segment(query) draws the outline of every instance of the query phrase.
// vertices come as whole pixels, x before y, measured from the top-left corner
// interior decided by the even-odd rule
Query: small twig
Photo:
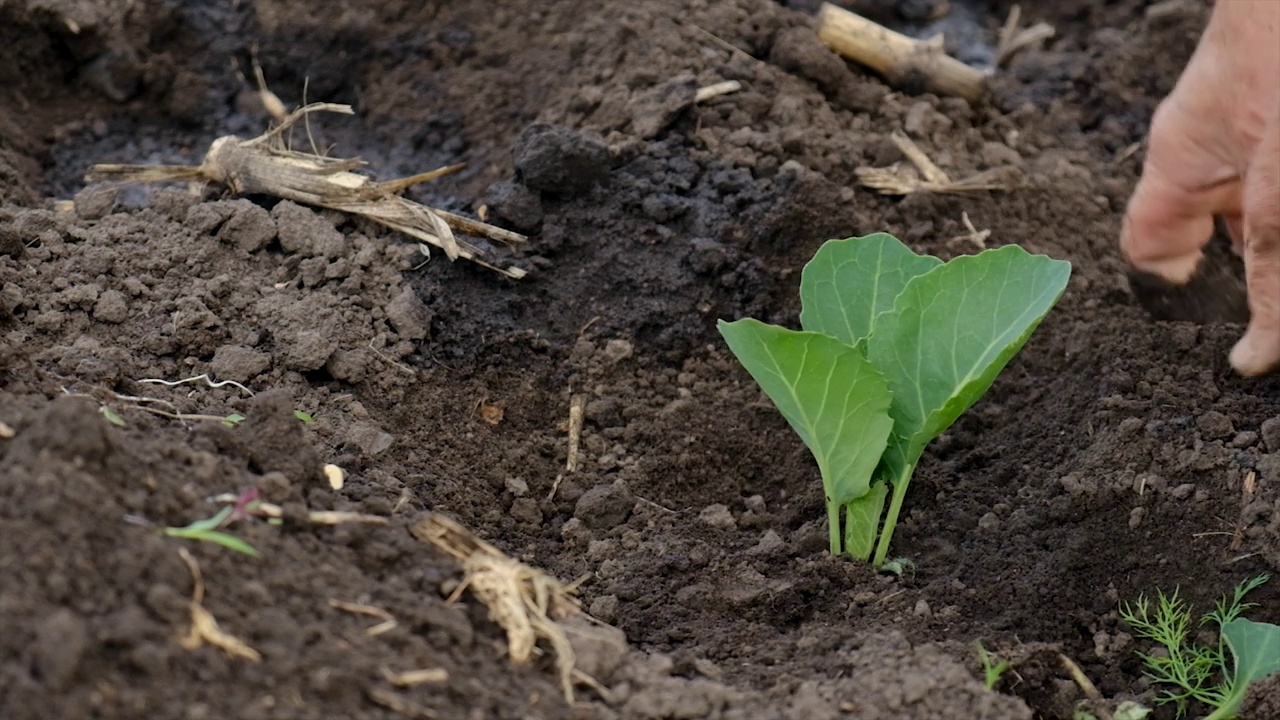
[[[416,375],[416,372],[411,368],[388,357],[373,346],[373,339],[369,340],[368,349],[376,355],[380,359],[397,369],[410,375]]]
[[[694,102],[701,103],[717,97],[736,92],[741,89],[742,85],[738,80],[728,80],[699,88],[696,92]]]
[[[1112,716],[1109,710],[1105,707],[1103,696],[1075,662],[1064,654],[1059,653],[1059,660],[1062,666],[1081,689],[1085,696],[1093,705],[1093,709],[1097,714],[1099,720],[1112,720]]]
[[[1242,546],[1244,539],[1245,512],[1252,501],[1256,487],[1256,474],[1254,470],[1249,470],[1245,476],[1242,484],[1240,506],[1240,516],[1236,522],[1232,539],[1228,546],[1229,551],[1234,552],[1238,551]]]
[[[373,525],[388,525],[388,519],[383,516],[366,514],[348,511],[327,511],[317,510],[308,512],[308,521],[313,524],[320,525],[335,525],[351,523]],[[254,513],[273,519],[282,519],[284,515],[283,508],[276,504],[259,501],[254,504],[252,509]],[[219,503],[234,504],[239,496],[229,493],[225,493],[215,496],[212,500]]]
[[[397,673],[392,671],[388,668],[382,667],[380,671],[384,678],[391,684],[397,687],[411,687],[422,684],[440,684],[448,681],[449,677],[448,671],[442,668],[427,668]]]
[[[991,236],[991,230],[987,229],[979,230],[974,226],[966,212],[962,210],[962,222],[968,232],[965,234],[954,237],[949,241],[953,243],[963,241],[971,242],[980,249],[987,249],[986,240]]]
[[[383,621],[366,629],[365,633],[370,636],[377,636],[397,627],[397,622],[391,614],[383,609],[373,606],[330,599],[328,604],[336,609],[355,614],[373,617]]]
[[[855,170],[855,174],[863,185],[888,195],[904,195],[920,192],[930,192],[942,194],[957,194],[985,190],[1009,190],[1008,183],[994,181],[1004,169],[996,168],[953,182],[906,134],[896,131],[889,137],[914,166],[914,172],[897,164],[883,168],[860,167]]]
[[[580,449],[579,451],[585,404],[585,397],[581,395],[576,395],[571,398],[568,425],[568,448],[566,462],[566,471],[571,473],[577,471],[580,461]]]
[[[440,716],[434,711],[411,702],[391,691],[380,687],[371,687],[366,690],[366,694],[370,701],[393,712],[418,720],[436,720]]]

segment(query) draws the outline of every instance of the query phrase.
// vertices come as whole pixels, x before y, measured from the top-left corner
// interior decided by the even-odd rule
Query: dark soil
[[[0,446],[0,717],[25,718],[418,718],[1067,719],[1083,696],[1056,660],[1069,655],[1109,700],[1153,700],[1135,652],[1151,649],[1118,618],[1117,603],[1175,587],[1200,611],[1241,580],[1280,568],[1280,378],[1238,379],[1225,359],[1242,326],[1156,320],[1138,302],[1115,246],[1121,211],[1139,171],[1148,119],[1191,53],[1207,12],[1201,3],[1094,2],[1024,3],[1024,21],[1055,24],[1053,40],[1018,57],[983,105],[896,90],[827,51],[813,36],[808,4],[761,0],[348,3],[278,0],[251,3],[17,0],[0,6],[0,421],[14,431]],[[963,213],[991,239],[1073,262],[1069,291],[983,400],[928,449],[909,492],[893,550],[915,564],[901,579],[829,554],[817,464],[721,342],[714,321],[745,316],[796,326],[800,268],[825,239],[886,231],[942,258],[977,250],[964,236]],[[436,253],[424,264],[415,244],[376,225],[286,202],[153,187],[83,186],[92,163],[197,163],[214,137],[259,134],[269,123],[248,82],[254,51],[272,88],[291,106],[309,99],[353,104],[356,115],[314,121],[316,144],[337,156],[362,156],[380,179],[465,161],[466,170],[410,192],[412,198],[529,233],[530,243],[507,259],[532,272],[518,282]],[[513,667],[501,631],[471,594],[447,603],[461,569],[407,531],[427,511],[449,514],[515,558],[580,587],[584,606],[628,641],[579,647],[579,665],[610,689],[606,699],[583,685],[569,708],[549,659]],[[881,197],[857,185],[855,168],[902,161],[887,134],[904,129],[954,178],[1002,166],[1016,188],[959,196]],[[914,33],[945,29],[956,55],[982,63],[1009,3],[957,1],[939,27],[922,27],[925,3],[862,2],[877,19]],[[283,526],[246,519],[229,528],[263,553],[259,559],[156,532],[213,515],[212,496],[251,489],[286,508]],[[198,559],[217,623],[262,654],[259,664],[184,646],[192,581],[178,548]],[[295,522],[307,508],[385,515],[389,525],[316,528]],[[587,398],[580,469],[566,474],[568,407],[574,394]],[[1016,663],[993,692],[983,687],[975,641]],[[378,620],[335,609],[330,600],[376,605],[397,619],[391,632],[366,634]],[[399,689],[384,674],[422,668],[446,669],[447,681]],[[1255,619],[1280,622],[1280,582],[1257,590]],[[694,88],[737,79],[742,90],[691,107]],[[1258,720],[1278,704],[1273,681],[1251,700]],[[350,473],[339,492],[324,482],[324,462]],[[173,416],[244,414],[240,425]],[[164,384],[201,375],[245,385]]]

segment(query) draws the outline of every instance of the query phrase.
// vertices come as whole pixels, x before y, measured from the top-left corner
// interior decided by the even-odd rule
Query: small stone
[[[622,524],[627,520],[634,505],[634,499],[625,482],[620,479],[611,484],[597,486],[588,490],[580,497],[575,505],[574,516],[587,527],[593,529],[609,529]]]
[[[612,339],[607,341],[600,353],[601,360],[607,365],[613,365],[629,358],[634,354],[634,349],[632,344],[628,341],[620,339]]]
[[[529,489],[527,481],[522,478],[514,477],[508,477],[505,481],[505,488],[517,497],[522,497],[528,493]]]
[[[1255,431],[1241,431],[1236,433],[1235,437],[1231,441],[1231,446],[1235,448],[1247,448],[1253,446],[1259,440],[1259,433]]]
[[[1002,143],[994,142],[985,142],[982,148],[981,155],[983,163],[990,168],[1009,165],[1016,165],[1022,162],[1022,156],[1015,150]]]
[[[699,515],[699,520],[709,526],[721,529],[736,529],[736,521],[726,505],[722,504],[713,504],[704,508]]]
[[[1261,437],[1268,451],[1273,453],[1280,452],[1280,416],[1276,416],[1265,421],[1261,424],[1260,431]]]
[[[540,525],[543,520],[543,514],[539,507],[538,502],[532,498],[524,497],[522,498],[517,498],[512,504],[510,511],[511,517],[519,521],[535,525]]]
[[[281,354],[285,364],[289,369],[304,372],[309,372],[324,367],[329,358],[337,348],[337,343],[335,339],[317,331],[300,331],[292,338],[292,342],[286,341]]]
[[[1138,506],[1132,509],[1129,516],[1128,524],[1131,529],[1137,529],[1141,524],[1147,511],[1145,507]]]
[[[598,138],[567,127],[536,122],[522,132],[513,149],[514,164],[521,182],[534,191],[573,195],[584,191],[608,178],[610,167],[608,148],[604,142]]]
[[[325,366],[330,375],[337,380],[353,384],[360,382],[367,376],[367,363],[359,353],[339,348],[328,359]]]
[[[93,319],[106,323],[117,324],[125,321],[128,316],[128,304],[126,296],[118,290],[107,290],[99,296],[93,310]]]
[[[347,433],[347,441],[352,443],[359,447],[364,454],[370,457],[376,456],[384,452],[394,445],[395,440],[394,436],[371,423],[365,422],[352,423]]]
[[[1212,440],[1224,439],[1234,434],[1235,430],[1231,421],[1227,416],[1220,412],[1211,410],[1202,414],[1196,419],[1196,424],[1204,438]]]
[[[430,326],[433,319],[432,313],[410,287],[407,287],[384,308],[388,321],[397,334],[402,338],[417,342],[428,337]]]
[[[236,345],[223,345],[216,350],[210,365],[214,377],[220,380],[230,380],[242,383],[246,383],[269,368],[271,363],[270,356],[247,347]]]
[[[534,231],[543,223],[544,211],[541,198],[538,193],[519,183],[503,181],[489,187],[486,193],[486,204],[498,216],[506,220],[519,231]]]
[[[59,608],[35,625],[35,642],[32,648],[35,671],[49,690],[60,691],[66,688],[72,680],[89,642],[88,628],[80,617],[68,609]]]
[[[915,604],[913,610],[913,614],[919,617],[927,618],[932,616],[932,612],[930,606],[925,598],[920,598]]]
[[[978,522],[979,529],[986,531],[991,531],[998,530],[1002,524],[1001,520],[997,514],[993,512],[988,512],[981,517]]]
[[[615,595],[604,595],[594,599],[589,606],[589,613],[594,617],[604,622],[611,623],[616,617],[617,610],[619,605],[619,598]]]
[[[764,534],[761,539],[749,552],[753,554],[769,556],[780,554],[786,547],[785,543],[777,532],[772,529],[768,529]]]
[[[758,494],[747,497],[744,502],[746,509],[762,516],[766,511],[766,504],[763,496]]]
[[[119,189],[108,185],[97,185],[87,187],[76,193],[73,200],[75,212],[79,218],[86,220],[98,220],[110,214],[116,207],[119,195]]]
[[[1184,483],[1174,488],[1169,494],[1176,499],[1182,500],[1190,497],[1197,487],[1192,483]]]
[[[217,238],[247,252],[259,251],[267,247],[276,235],[276,224],[268,211],[260,206],[246,199],[241,198],[230,202],[234,208],[234,212],[221,227],[216,234]]]

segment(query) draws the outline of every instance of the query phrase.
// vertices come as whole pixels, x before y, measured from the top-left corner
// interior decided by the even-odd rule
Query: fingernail
[[[1133,262],[1134,267],[1142,271],[1158,275],[1169,282],[1180,285],[1184,284],[1189,281],[1194,274],[1202,257],[1202,253],[1198,251],[1194,253],[1179,257],[1137,261]]]
[[[1233,348],[1229,356],[1229,362],[1240,375],[1254,377],[1267,374],[1280,367],[1280,338],[1271,333],[1250,329]]]

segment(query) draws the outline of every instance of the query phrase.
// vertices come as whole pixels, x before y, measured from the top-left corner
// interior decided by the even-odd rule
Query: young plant
[[[167,536],[214,543],[240,553],[259,558],[260,553],[249,543],[221,529],[235,520],[252,515],[254,506],[258,501],[258,493],[255,488],[240,495],[234,505],[226,507],[210,518],[194,522],[184,527],[166,527],[163,532]]]
[[[825,490],[831,551],[869,560],[874,546],[876,566],[885,560],[910,479],[926,445],[980,399],[1063,293],[1072,267],[1066,262],[1030,254],[1014,244],[945,262],[935,257],[918,255],[891,235],[881,233],[826,242],[802,271],[800,331],[746,319],[719,323],[719,330],[733,352],[809,448],[817,461]],[[880,521],[891,488],[892,496],[881,530]]]
[[[1176,591],[1170,597],[1158,592],[1155,608],[1144,595],[1131,604],[1124,604],[1120,609],[1121,618],[1140,636],[1157,642],[1166,650],[1164,655],[1139,654],[1147,667],[1147,677],[1155,683],[1172,687],[1157,697],[1158,704],[1176,703],[1179,718],[1185,715],[1191,702],[1198,701],[1214,709],[1206,720],[1231,720],[1252,683],[1280,671],[1280,626],[1252,621],[1239,616],[1257,604],[1243,602],[1244,595],[1268,581],[1269,575],[1263,575],[1237,585],[1230,600],[1222,599],[1214,610],[1201,617],[1200,625],[1211,623],[1218,625],[1219,639],[1217,645],[1200,645],[1189,642],[1193,620],[1192,612]],[[1228,649],[1235,662],[1228,662]]]
[[[991,653],[979,641],[975,645],[984,671],[984,684],[987,689],[992,690],[1006,671],[1010,668],[1010,663],[1000,659]]]

